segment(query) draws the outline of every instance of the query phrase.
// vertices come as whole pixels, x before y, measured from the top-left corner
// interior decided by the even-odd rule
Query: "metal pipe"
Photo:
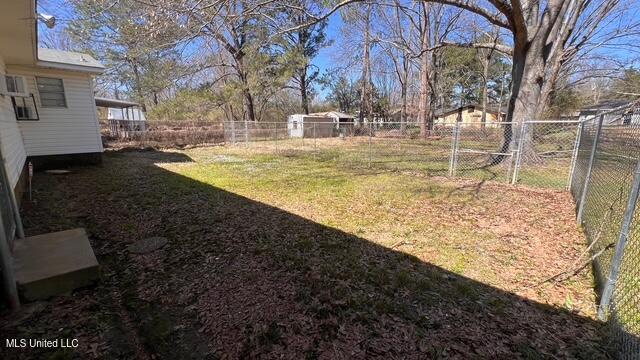
[[[455,171],[454,168],[455,160],[457,149],[458,136],[459,128],[459,122],[456,122],[452,132],[452,137],[451,150],[449,166],[449,175],[450,177],[454,176]]]
[[[583,123],[579,123],[577,126],[577,132],[573,150],[569,173],[566,190],[570,191],[572,186],[575,173],[577,159],[580,142],[583,129]]]
[[[525,138],[526,123],[522,121],[519,135],[517,152],[514,166],[513,171],[513,175],[511,180],[511,184],[516,184],[518,180],[519,172],[520,169],[523,150]]]
[[[369,140],[368,144],[369,160],[369,167],[371,167],[372,161],[372,146],[371,148],[372,140],[372,131],[373,131],[371,122],[369,122]]]
[[[589,188],[595,157],[602,127],[604,119],[604,114],[599,117],[599,118],[594,139],[591,151],[589,163],[583,186],[583,190],[581,194],[580,201],[578,205],[577,220],[578,224],[582,225],[583,215],[584,210],[585,202]]]

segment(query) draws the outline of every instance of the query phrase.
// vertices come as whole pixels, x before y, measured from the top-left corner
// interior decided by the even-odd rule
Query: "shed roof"
[[[337,111],[329,111],[325,112],[310,113],[309,116],[326,116],[340,118],[347,118],[354,119],[355,117],[351,115]]]
[[[135,106],[139,106],[141,105],[135,102],[134,102],[116,99],[113,99],[101,97],[95,97],[95,100],[96,106],[100,107],[123,108],[133,107]]]
[[[467,104],[460,107],[450,108],[435,114],[436,117],[446,116],[458,112],[458,111],[470,108],[476,109],[477,107],[481,112],[482,108],[482,105],[474,103],[470,103],[472,104]],[[488,104],[486,110],[489,113],[496,114],[500,113],[501,115],[506,113],[503,111],[499,111],[498,107],[494,104]]]
[[[630,101],[626,100],[605,100],[596,104],[583,107],[580,111],[582,113],[593,112],[597,112],[615,109],[616,108],[621,107],[630,103]]]
[[[104,65],[90,55],[82,53],[42,48],[38,48],[38,66],[60,69],[80,71],[87,72],[100,73],[105,69]]]

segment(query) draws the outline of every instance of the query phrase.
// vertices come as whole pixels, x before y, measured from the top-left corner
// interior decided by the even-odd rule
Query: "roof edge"
[[[39,60],[35,63],[37,67],[41,67],[61,70],[65,70],[83,72],[98,74],[104,73],[105,68],[103,67],[85,66],[81,65],[64,63],[59,62],[45,61]]]

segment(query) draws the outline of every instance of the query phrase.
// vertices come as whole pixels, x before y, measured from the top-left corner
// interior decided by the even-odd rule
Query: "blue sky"
[[[333,40],[333,45],[322,49],[312,63],[320,68],[321,75],[336,65],[332,63],[332,54],[335,50],[340,36],[340,29],[342,24],[342,20],[339,13],[334,13],[329,19],[327,29],[327,35],[328,39]],[[66,0],[37,0],[38,4],[38,11],[42,13],[53,15],[57,18],[57,22],[55,31],[60,31],[74,15],[72,8],[66,2]],[[315,86],[322,99],[326,92],[320,86]],[[39,25],[39,32],[50,31],[41,22]]]
[[[334,64],[334,54],[340,50],[340,43],[342,20],[339,13],[336,13],[329,18],[327,30],[327,38],[335,42],[332,46],[322,49],[317,57],[312,62],[319,68],[322,74],[331,69],[342,64]],[[69,19],[74,16],[73,11],[67,3],[67,0],[37,0],[40,12],[54,15],[58,19],[57,32],[64,27]],[[630,49],[602,48],[597,51],[621,59],[637,57],[640,51]],[[603,29],[610,29],[617,26],[627,20],[640,17],[637,6],[624,13],[623,19],[617,19],[621,22],[613,21],[606,25]],[[317,86],[316,89],[322,98],[326,95],[326,91]],[[51,31],[40,24],[40,31]]]

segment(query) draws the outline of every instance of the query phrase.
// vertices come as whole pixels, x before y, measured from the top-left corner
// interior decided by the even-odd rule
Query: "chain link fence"
[[[636,105],[623,107],[580,121],[527,121],[523,123],[495,122],[478,123],[452,122],[438,122],[425,126],[411,122],[347,122],[313,118],[303,122],[234,122],[212,123],[184,122],[174,123],[149,122],[146,131],[127,133],[126,138],[148,144],[227,144],[230,150],[251,154],[308,158],[318,161],[333,161],[352,168],[363,167],[390,170],[412,171],[434,175],[467,177],[570,192],[575,200],[578,220],[587,236],[590,259],[593,264],[598,293],[600,297],[599,316],[609,321],[612,341],[621,358],[640,359],[640,215],[635,206],[640,186],[640,142],[640,108]]]
[[[640,359],[640,215],[636,208],[640,183],[640,108],[637,104],[616,109],[590,118],[580,124],[579,146],[576,151],[576,158],[570,190],[577,204],[578,221],[583,227],[588,240],[594,267],[598,294],[600,298],[599,317],[609,322],[612,345],[618,351],[617,356],[624,359]]]
[[[159,148],[223,144],[225,140],[225,134],[223,124],[219,122],[202,120],[195,121],[179,120],[170,121],[164,120],[147,121],[133,120],[114,120],[100,119],[102,137],[108,145],[115,147],[159,147]]]
[[[468,177],[563,190],[569,187],[571,169],[574,164],[578,121],[544,121],[517,125],[505,122],[469,123],[435,123],[426,128],[414,123],[387,122],[373,123],[343,122],[307,122],[294,124],[279,122],[227,122],[223,124],[225,143],[243,148],[255,153],[305,154],[318,156],[355,166],[366,166],[382,169],[420,171],[430,175],[443,175]],[[521,146],[517,139],[521,132],[525,141]]]

